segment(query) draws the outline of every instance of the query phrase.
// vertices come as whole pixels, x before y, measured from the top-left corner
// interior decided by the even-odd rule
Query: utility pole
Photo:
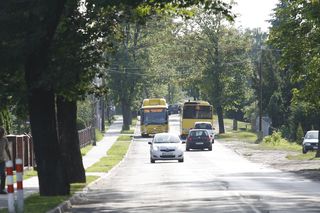
[[[261,48],[259,64],[259,131],[261,134],[262,130],[262,48]]]

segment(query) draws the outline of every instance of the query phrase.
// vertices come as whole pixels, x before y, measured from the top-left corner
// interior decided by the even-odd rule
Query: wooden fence
[[[15,159],[20,158],[23,162],[23,166],[28,168],[36,166],[33,145],[32,136],[30,135],[7,135],[7,138],[9,142],[9,147],[13,158],[14,168],[15,170]],[[94,143],[95,137],[95,129],[90,127],[85,129],[78,131],[80,148],[82,148],[86,146]]]

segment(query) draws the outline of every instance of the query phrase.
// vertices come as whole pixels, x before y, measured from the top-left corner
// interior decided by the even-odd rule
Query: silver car
[[[311,130],[306,133],[305,137],[303,137],[302,149],[302,153],[305,154],[309,151],[312,150],[317,150],[318,148],[318,137],[319,131],[315,130]]]
[[[169,133],[157,133],[159,134],[155,134],[155,135],[152,142],[148,142],[150,145],[150,162],[154,164],[156,160],[178,160],[178,162],[183,162],[184,160],[184,152],[182,146],[182,142],[178,136],[178,135],[173,134]]]

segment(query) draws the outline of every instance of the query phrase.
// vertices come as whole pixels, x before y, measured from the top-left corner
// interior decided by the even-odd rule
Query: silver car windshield
[[[308,139],[318,139],[318,132],[308,132],[305,138]]]
[[[179,137],[175,135],[165,134],[163,135],[156,135],[154,139],[154,143],[180,143],[180,141]]]

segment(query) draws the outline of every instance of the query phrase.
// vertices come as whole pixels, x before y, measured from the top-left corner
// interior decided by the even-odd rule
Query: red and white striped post
[[[9,213],[13,213],[15,212],[14,201],[14,189],[13,172],[13,162],[10,160],[6,162],[6,167],[7,179],[7,183],[8,201],[8,211]]]
[[[24,200],[23,183],[23,163],[22,159],[18,159],[20,158],[16,159],[16,174],[17,192],[17,209],[19,213],[22,212],[23,212],[24,204]]]

